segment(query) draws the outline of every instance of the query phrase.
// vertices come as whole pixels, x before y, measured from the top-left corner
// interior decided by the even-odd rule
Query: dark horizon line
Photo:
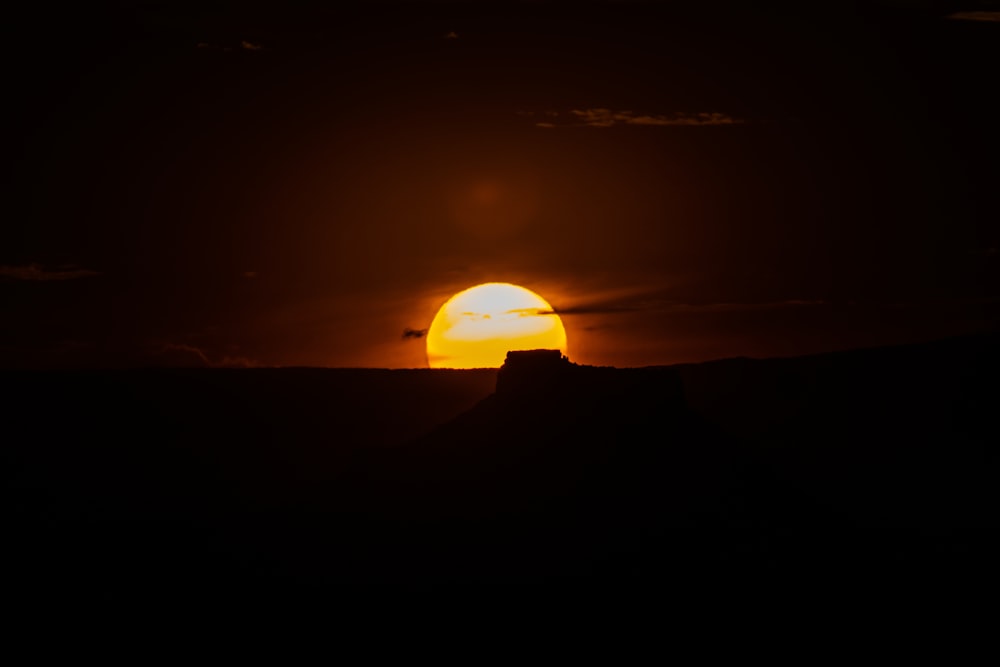
[[[454,368],[409,367],[395,368],[371,366],[312,366],[290,365],[222,366],[192,366],[136,365],[132,366],[24,368],[10,367],[0,367],[0,373],[76,373],[99,372],[180,371],[227,371],[242,372],[255,371],[296,370],[300,371],[405,372],[419,371],[432,372],[466,372],[499,371],[500,367]],[[933,346],[979,339],[1000,338],[1000,329],[997,330],[955,335],[916,341],[836,349],[802,354],[778,355],[762,357],[739,355],[697,361],[635,366],[592,365],[579,363],[569,359],[570,363],[577,367],[623,370],[662,369],[679,368],[738,361],[764,362],[774,360],[810,359],[819,357]]]

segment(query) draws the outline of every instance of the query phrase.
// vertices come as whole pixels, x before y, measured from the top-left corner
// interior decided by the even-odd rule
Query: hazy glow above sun
[[[495,368],[501,366],[508,351],[532,349],[559,349],[565,355],[567,351],[566,332],[560,319],[544,299],[528,289],[508,283],[486,283],[459,292],[442,305],[431,324],[427,336],[427,360],[431,368]]]

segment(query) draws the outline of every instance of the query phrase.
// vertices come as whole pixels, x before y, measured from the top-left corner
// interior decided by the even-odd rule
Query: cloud
[[[604,128],[619,125],[644,126],[715,126],[743,124],[745,121],[721,112],[676,113],[670,114],[638,114],[630,110],[616,111],[605,108],[592,108],[588,109],[572,109],[562,122],[547,121],[535,123],[537,127],[550,128],[562,126],[580,126]],[[553,112],[546,114],[551,118],[557,118],[558,114]]]
[[[669,304],[664,310],[668,312],[675,312],[679,313],[690,312],[741,312],[793,308],[811,306],[825,305],[826,301],[820,300],[790,299],[781,301],[757,302],[728,302],[693,304],[679,303]]]
[[[602,303],[594,303],[592,304],[586,304],[564,308],[555,308],[551,310],[541,310],[537,311],[537,315],[549,315],[556,314],[561,316],[570,315],[593,314],[603,314],[618,313],[637,312],[643,309],[635,306],[606,304]]]
[[[403,329],[402,338],[405,339],[419,339],[424,337],[427,335],[428,329],[414,329],[407,327]]]
[[[208,42],[198,42],[195,49],[207,51],[213,51],[232,52],[235,47]],[[238,47],[235,48],[246,51],[260,51],[264,49],[262,44],[253,42],[246,40],[241,40]]]
[[[180,356],[183,360],[184,356],[190,355],[193,363],[195,359],[201,363],[191,365],[200,365],[208,367],[212,365],[208,357],[202,349],[190,345],[167,343],[157,353],[165,356],[172,352],[179,352],[183,355],[168,355],[173,357]]]
[[[645,312],[674,313],[744,312],[826,305],[827,301],[812,299],[790,299],[777,301],[755,302],[719,302],[687,303],[669,299],[660,294],[652,293],[629,298],[611,300],[603,299],[577,303],[564,308],[557,307],[550,311],[537,311],[539,315],[556,314],[560,316],[575,315],[613,315]]]
[[[246,271],[242,273],[242,277],[246,279],[252,279],[256,278],[258,274],[257,273],[256,271]]]
[[[213,359],[202,349],[192,345],[172,343],[167,343],[160,346],[155,353],[161,361],[170,361],[167,365],[190,366],[197,366],[213,368],[249,368],[262,366],[261,364],[252,359],[244,357],[234,357],[226,355],[218,359]]]
[[[541,315],[549,315],[554,313],[550,310],[535,308],[520,308],[516,309],[512,309],[505,311],[505,314],[516,314],[520,317],[529,317]]]
[[[445,36],[446,39],[458,39],[458,34],[454,31],[449,31]]]
[[[977,21],[982,22],[995,22],[1000,23],[1000,11],[961,11],[948,15],[946,18],[953,20]]]
[[[612,110],[603,108],[594,108],[596,109],[575,110],[571,110],[570,114],[576,118],[578,124],[596,127],[609,127],[614,125],[618,122],[623,121],[629,117],[630,112],[613,112]]]
[[[59,281],[79,279],[101,275],[99,272],[68,265],[47,269],[38,264],[33,263],[28,265],[18,266],[0,266],[0,276],[15,280],[28,281]]]

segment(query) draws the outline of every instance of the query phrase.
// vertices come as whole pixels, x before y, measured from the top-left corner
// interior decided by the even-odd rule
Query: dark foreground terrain
[[[894,586],[985,592],[996,568],[997,460],[1000,355],[997,337],[983,336],[918,345],[773,360],[734,359],[696,365],[641,369],[565,367],[555,374],[530,368],[510,373],[496,394],[494,371],[391,371],[294,369],[172,370],[3,374],[4,589],[27,599],[121,599],[160,605],[212,596],[294,595],[329,600],[330,591],[438,590],[485,585],[631,597],[730,594],[743,590],[822,591]]]

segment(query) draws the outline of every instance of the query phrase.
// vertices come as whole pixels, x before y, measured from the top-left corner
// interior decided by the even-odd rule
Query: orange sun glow
[[[558,349],[565,355],[567,350],[566,332],[559,317],[542,297],[526,288],[506,283],[486,283],[459,292],[442,305],[431,323],[426,339],[428,364],[432,368],[496,368],[502,365],[508,351],[534,349]]]

